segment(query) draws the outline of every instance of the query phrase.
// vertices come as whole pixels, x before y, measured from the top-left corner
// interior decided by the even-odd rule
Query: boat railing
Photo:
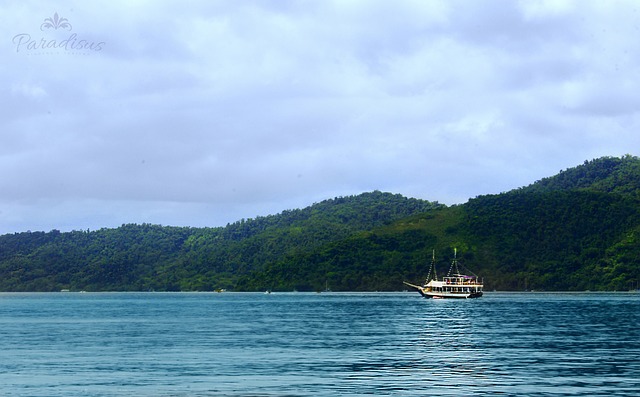
[[[452,276],[454,277],[443,277],[443,282],[448,285],[478,285],[483,283],[476,277],[458,277]]]

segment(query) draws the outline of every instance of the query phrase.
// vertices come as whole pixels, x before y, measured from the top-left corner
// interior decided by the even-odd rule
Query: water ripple
[[[633,396],[640,390],[640,328],[640,297],[636,294],[488,294],[480,300],[456,301],[427,300],[412,294],[149,294],[0,294],[0,378],[5,396],[345,396],[378,395],[385,396],[460,395],[593,396],[606,395]]]

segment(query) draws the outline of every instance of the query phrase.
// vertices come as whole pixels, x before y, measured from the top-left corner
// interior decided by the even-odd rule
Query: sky
[[[395,0],[196,0],[0,1],[0,232],[93,230],[130,223],[149,223],[174,226],[212,227],[310,205],[326,199],[377,190],[453,205],[484,194],[496,194],[520,187],[601,156],[640,155],[640,1]]]

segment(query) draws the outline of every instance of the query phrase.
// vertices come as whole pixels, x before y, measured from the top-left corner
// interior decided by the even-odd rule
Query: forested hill
[[[621,158],[611,157],[604,157],[585,162],[579,166],[562,171],[558,175],[540,180],[527,187],[518,190],[522,192],[540,192],[565,191],[581,189],[591,191],[628,195],[640,197],[640,162],[637,157],[626,155]]]
[[[19,233],[0,236],[0,291],[112,290],[208,291],[220,288],[239,291],[315,291],[328,287],[335,291],[401,290],[403,280],[421,282],[425,276],[432,251],[436,250],[439,274],[447,273],[455,246],[462,264],[484,277],[487,290],[625,290],[638,287],[640,277],[640,159],[628,155],[620,158],[608,157],[592,160],[531,184],[502,194],[476,197],[465,204],[448,207],[432,202],[407,198],[397,194],[375,192],[327,200],[303,209],[288,210],[279,214],[244,220],[220,228],[191,228],[128,224],[117,228],[63,233],[56,231]]]
[[[640,159],[627,155],[621,158],[603,157],[566,170],[553,177],[546,178],[527,187],[499,195],[478,197],[465,204],[467,220],[466,226],[469,237],[476,245],[474,262],[492,277],[492,283],[499,289],[588,290],[622,290],[637,289],[640,281],[640,165]]]
[[[288,289],[311,284],[317,286],[324,280],[335,290],[397,290],[403,280],[421,282],[425,278],[432,251],[436,250],[440,276],[448,270],[455,246],[462,263],[484,277],[487,289],[512,290],[625,290],[638,288],[640,277],[640,159],[628,155],[621,158],[607,157],[593,160],[527,186],[503,194],[480,196],[463,205],[437,209],[400,220],[391,225],[352,235],[348,238],[291,256],[285,256],[267,264],[262,271],[240,280],[244,288],[264,288],[272,285]]]
[[[245,277],[283,256],[308,251],[328,243],[344,239],[355,233],[386,225],[393,221],[415,214],[443,207],[438,203],[404,197],[400,195],[376,191],[353,196],[329,199],[303,209],[286,210],[279,214],[238,221],[225,227],[207,228],[170,227],[146,224],[129,224],[113,229],[101,229],[96,231],[48,232],[26,232],[0,236],[0,291],[55,291],[63,289],[92,291],[119,290],[159,291],[235,289],[239,277]]]

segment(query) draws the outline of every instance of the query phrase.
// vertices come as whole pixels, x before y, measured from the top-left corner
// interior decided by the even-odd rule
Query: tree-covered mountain
[[[463,205],[437,209],[400,220],[391,225],[366,231],[295,256],[287,256],[267,265],[263,271],[252,276],[243,286],[249,288],[280,286],[285,289],[311,284],[318,286],[323,279],[335,290],[390,290],[398,287],[405,278],[418,283],[425,277],[432,250],[436,249],[440,273],[447,273],[456,246],[462,263],[485,277],[486,288],[502,290],[540,289],[547,290],[624,290],[637,287],[640,276],[640,241],[636,238],[640,229],[640,159],[630,156],[619,158],[607,157],[590,161],[525,187],[501,194],[477,197]]]
[[[585,162],[579,166],[562,171],[558,175],[543,179],[529,186],[500,195],[479,197],[467,203],[468,227],[477,245],[483,247],[478,258],[493,277],[492,283],[499,289],[603,290],[624,290],[637,287],[640,276],[640,242],[636,238],[640,225],[640,159],[626,154],[623,158],[605,157]]]
[[[62,289],[94,291],[115,290],[211,290],[223,288],[241,291],[272,290],[312,291],[325,289],[365,291],[402,289],[402,280],[420,282],[425,277],[432,250],[436,251],[440,276],[447,271],[455,248],[462,263],[485,278],[486,288],[502,290],[623,290],[637,287],[640,276],[640,242],[636,237],[640,231],[640,159],[628,155],[621,158],[607,157],[593,160],[527,186],[502,194],[477,197],[462,205],[450,206],[376,191],[355,196],[334,198],[303,209],[287,210],[279,214],[244,220],[220,228],[190,228],[132,224],[113,229],[67,232],[27,232],[0,236],[0,287],[1,291],[54,291]]]
[[[238,278],[251,274],[281,257],[309,251],[328,243],[345,239],[355,233],[381,226],[410,215],[444,207],[440,204],[377,191],[360,195],[326,200],[303,209],[287,210],[279,214],[238,221],[225,227],[205,228],[168,227],[146,224],[127,224],[115,229],[102,229],[95,231],[75,231],[64,233],[58,231],[17,233],[0,236],[0,291],[54,291],[62,289],[95,291],[112,290],[211,290],[220,288],[237,289]]]
[[[604,157],[585,162],[579,166],[562,171],[556,176],[545,178],[519,190],[526,192],[539,192],[564,191],[580,189],[608,193],[628,195],[640,197],[640,162],[637,157],[626,155],[621,158],[611,157]]]

